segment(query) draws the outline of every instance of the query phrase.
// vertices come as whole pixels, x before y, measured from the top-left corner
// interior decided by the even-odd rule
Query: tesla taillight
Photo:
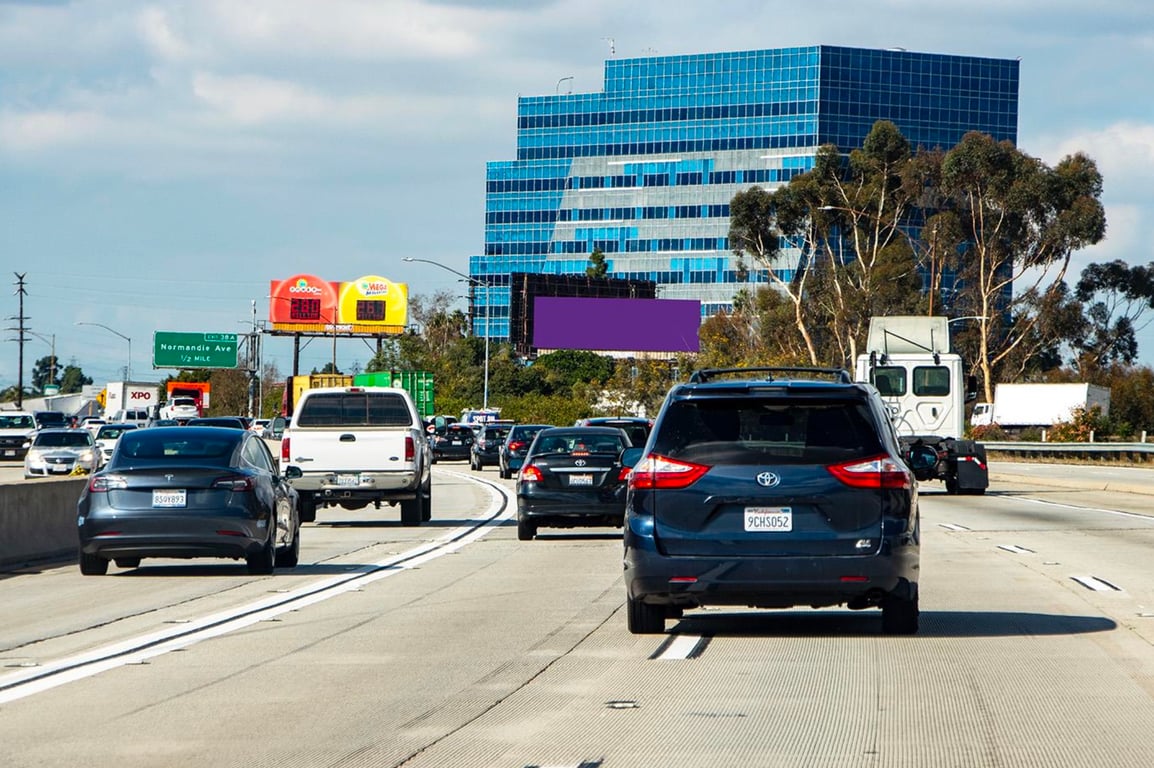
[[[710,466],[676,460],[655,454],[643,458],[629,473],[629,486],[635,489],[676,489],[688,487],[709,471]]]
[[[827,466],[828,471],[845,485],[858,488],[891,489],[908,489],[912,487],[910,475],[901,464],[885,454],[878,456]]]
[[[238,475],[219,478],[213,482],[212,487],[216,489],[224,489],[236,492],[252,491],[254,487],[251,477]]]
[[[124,477],[116,475],[110,475],[96,474],[91,476],[88,486],[89,492],[105,492],[111,490],[122,489],[127,487],[127,482]]]
[[[523,482],[540,482],[543,478],[541,471],[535,466],[529,465],[521,468],[519,479]]]

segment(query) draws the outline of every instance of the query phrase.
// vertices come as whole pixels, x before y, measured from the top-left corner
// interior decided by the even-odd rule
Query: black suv
[[[846,606],[853,610],[880,606],[885,634],[914,634],[918,627],[918,583],[920,531],[916,480],[903,455],[882,400],[872,385],[853,382],[843,369],[749,368],[702,370],[670,391],[656,420],[649,450],[630,473],[624,534],[628,629],[635,634],[662,633],[666,619],[680,617],[683,610],[712,604],[768,608]]]
[[[575,426],[600,426],[617,427],[623,429],[629,437],[633,446],[639,448],[644,446],[652,429],[653,421],[642,417],[615,416],[613,417],[593,417],[580,419],[575,422]]]

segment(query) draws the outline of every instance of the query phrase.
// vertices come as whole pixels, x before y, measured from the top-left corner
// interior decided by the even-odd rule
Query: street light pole
[[[125,371],[125,378],[128,382],[132,380],[131,373],[131,338],[101,323],[91,322],[77,321],[75,325],[84,325],[100,327],[126,340],[128,347],[128,354],[127,363]]]
[[[41,334],[25,329],[25,332],[40,339],[51,345],[51,358],[49,380],[49,384],[55,384],[55,376],[57,365],[56,361],[55,342],[55,333],[51,334],[51,341]]]
[[[404,262],[417,262],[431,264],[457,275],[473,286],[482,286],[485,290],[484,296],[485,310],[484,337],[483,403],[481,408],[488,409],[489,385],[489,361],[490,353],[489,342],[491,299],[490,291],[492,284],[488,281],[481,280],[453,269],[439,262],[431,260],[411,257],[402,257]]]

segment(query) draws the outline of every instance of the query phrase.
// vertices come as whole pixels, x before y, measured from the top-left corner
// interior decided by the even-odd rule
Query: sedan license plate
[[[360,478],[359,475],[351,474],[342,474],[337,476],[337,485],[345,487],[354,487],[359,485]]]
[[[59,464],[53,464],[49,466],[50,471],[54,473],[66,473],[71,471],[71,467],[67,465]]]
[[[154,489],[152,505],[155,508],[182,508],[186,506],[186,490],[182,489],[172,489],[160,490]]]
[[[744,513],[744,530],[748,532],[787,532],[792,530],[792,507],[746,507]]]
[[[15,451],[14,449],[8,449],[4,451],[4,455],[7,456],[14,456],[16,452]]]
[[[591,487],[593,484],[593,478],[592,474],[574,474],[569,476],[569,486],[578,486]]]

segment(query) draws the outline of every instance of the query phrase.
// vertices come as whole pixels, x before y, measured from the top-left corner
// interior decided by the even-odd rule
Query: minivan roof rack
[[[752,378],[751,374],[769,374],[761,378],[773,381],[778,378],[808,378],[831,377],[838,383],[849,384],[853,382],[849,372],[844,369],[838,368],[803,367],[746,367],[742,368],[723,368],[701,369],[694,372],[689,379],[689,383],[704,383],[712,380],[720,376],[740,374],[748,378]],[[795,376],[782,377],[778,374],[795,374]],[[806,376],[796,376],[796,374],[806,374]]]

